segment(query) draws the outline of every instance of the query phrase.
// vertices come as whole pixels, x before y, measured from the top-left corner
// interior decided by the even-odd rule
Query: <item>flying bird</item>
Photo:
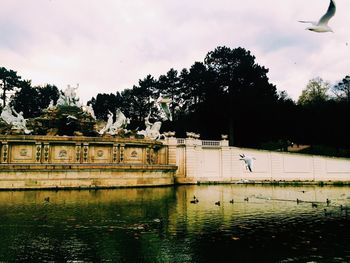
[[[330,3],[327,12],[322,16],[318,22],[312,21],[298,21],[304,23],[308,23],[312,24],[311,26],[306,28],[306,30],[308,30],[319,33],[329,32],[333,32],[333,31],[328,25],[329,20],[333,17],[336,11],[336,8],[334,0],[330,0]]]
[[[243,154],[238,155],[242,158],[239,160],[243,160],[245,162],[246,168],[247,169],[251,172],[252,172],[253,160],[257,160],[254,157],[246,156]]]

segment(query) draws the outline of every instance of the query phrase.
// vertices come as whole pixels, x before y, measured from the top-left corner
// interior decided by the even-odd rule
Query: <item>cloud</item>
[[[261,1],[251,0],[240,1],[234,0],[194,0],[190,1],[154,0],[147,1],[135,0],[131,1],[111,0],[39,0],[33,1],[3,0],[0,12],[0,55],[2,66],[15,70],[25,79],[32,79],[33,84],[53,83],[63,90],[68,84],[80,83],[79,96],[85,102],[98,93],[108,93],[130,88],[148,74],[157,77],[172,68],[179,70],[190,67],[195,61],[202,61],[208,52],[223,45],[233,48],[240,46],[252,51],[259,64],[269,68],[269,79],[280,90],[285,90],[296,100],[309,79],[319,76],[332,82],[342,79],[348,72],[350,62],[346,59],[350,48],[345,42],[350,42],[348,28],[344,26],[349,24],[347,12],[350,7],[350,2],[343,0],[337,0],[338,11],[330,24],[335,29],[335,34],[318,34],[304,30],[305,25],[298,23],[297,19],[316,20],[326,11],[328,0],[286,0],[282,1],[270,0]]]

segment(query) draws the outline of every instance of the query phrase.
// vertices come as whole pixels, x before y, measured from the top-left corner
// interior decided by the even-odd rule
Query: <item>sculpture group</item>
[[[113,122],[113,114],[110,110],[107,116],[108,118],[106,125],[99,131],[99,134],[102,135],[105,133],[112,135],[116,135],[121,131],[127,132],[126,126],[130,123],[130,119],[125,116],[121,111],[119,108],[117,108],[115,116],[116,116],[116,120],[117,121]]]
[[[78,85],[75,87],[68,85],[66,89],[61,92],[56,104],[52,100],[45,111],[46,113],[46,118],[52,118],[60,112],[64,119],[64,124],[60,123],[61,125],[69,127],[73,123],[78,124],[82,117],[68,111],[62,113],[62,109],[76,108],[84,117],[84,118],[96,123],[96,117],[93,108],[89,105],[81,105],[77,96]],[[154,103],[158,108],[158,114],[154,114],[155,121],[151,122],[152,109],[149,110],[149,114],[144,119],[145,129],[136,132],[136,134],[145,138],[153,140],[157,140],[167,135],[165,134],[161,134],[160,132],[162,121],[168,120],[172,121],[172,117],[169,105],[170,105],[172,99],[164,98],[161,93],[159,97]],[[131,131],[127,129],[128,124],[130,124],[130,118],[127,118],[122,111],[118,108],[114,113],[108,110],[107,118],[103,127],[98,130],[95,128],[95,134],[100,136],[111,135],[113,136],[118,135],[131,133]],[[0,116],[0,122],[5,123],[12,133],[30,134],[34,131],[27,128],[27,120],[23,116],[23,112],[18,112],[8,103],[3,109]]]
[[[99,135],[108,134],[113,135],[117,135],[121,132],[126,133],[130,130],[127,130],[127,126],[130,122],[130,119],[123,114],[119,108],[118,108],[115,115],[116,119],[113,123],[113,114],[110,110],[107,116],[108,118],[106,125],[99,131]],[[148,115],[144,119],[145,129],[137,132],[137,134],[149,139],[153,140],[157,140],[166,136],[160,133],[162,123],[159,119],[153,123],[150,120],[152,110],[150,110]],[[168,120],[172,121],[172,117],[171,112],[169,107],[171,100],[167,98],[163,98],[161,94],[160,95],[156,102],[160,113],[157,117],[163,121]]]
[[[15,109],[8,104],[3,108],[3,110],[0,116],[0,117],[6,124],[11,126],[11,129],[16,130],[21,130],[26,134],[30,134],[32,130],[28,130],[26,126],[26,124],[27,120],[23,117],[23,112],[16,112]]]

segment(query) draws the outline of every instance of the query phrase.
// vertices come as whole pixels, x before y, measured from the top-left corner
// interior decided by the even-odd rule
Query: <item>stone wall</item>
[[[0,136],[0,151],[1,155],[0,164],[46,163],[52,164],[67,163],[75,164],[80,163],[88,163],[92,164],[103,163],[158,164],[168,164],[167,153],[167,147],[156,141],[136,139],[117,139],[113,137],[102,138],[94,137],[79,137],[57,136]]]
[[[228,140],[216,141],[210,141],[189,138],[185,139],[177,139],[176,146],[176,164],[178,168],[176,175],[176,180],[178,183],[219,182],[225,183],[238,182],[299,182],[299,181],[312,183],[323,182],[345,182],[350,183],[350,159],[325,157],[283,152],[275,152],[251,149],[247,149],[234,147],[228,147]],[[252,173],[246,169],[244,162],[240,158],[240,154],[255,157]]]
[[[125,139],[110,137],[79,137],[57,136],[16,136],[0,136],[0,189],[38,188],[83,187],[108,187],[129,186],[172,185],[174,181],[174,174],[177,167],[173,164],[169,165],[168,146],[156,141],[135,139]]]
[[[152,140],[124,139],[109,137],[26,136],[0,136],[0,189],[64,188],[73,187],[81,188],[143,186],[151,186],[193,183],[208,183],[213,182],[224,183],[247,182],[344,182],[350,183],[350,159],[314,156],[292,153],[276,152],[230,147],[227,140],[217,141],[210,141],[191,138],[184,139],[178,138],[168,138],[161,142]],[[255,157],[252,173],[246,169],[244,162],[240,160],[240,153]]]

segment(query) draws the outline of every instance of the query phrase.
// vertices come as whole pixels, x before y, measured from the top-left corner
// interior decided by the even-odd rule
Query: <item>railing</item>
[[[178,145],[185,144],[185,139],[183,138],[177,138],[177,143]]]
[[[202,140],[202,146],[211,147],[219,147],[220,145],[220,141],[206,140]]]

